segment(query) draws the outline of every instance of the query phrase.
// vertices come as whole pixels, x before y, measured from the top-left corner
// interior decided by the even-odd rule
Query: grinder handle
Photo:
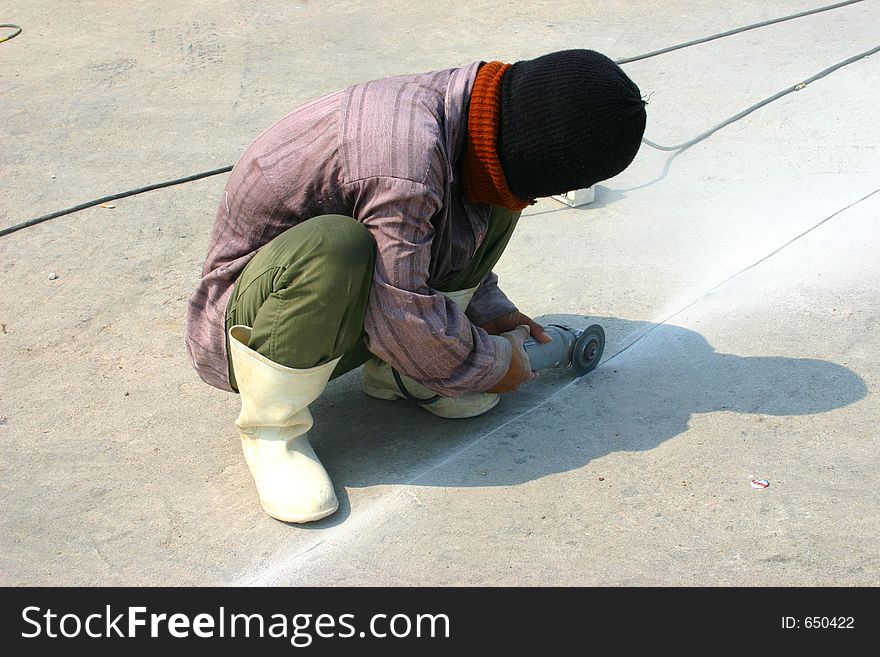
[[[568,367],[571,362],[571,357],[574,344],[577,338],[577,333],[567,327],[556,325],[548,325],[543,328],[551,339],[550,343],[541,343],[531,336],[522,343],[529,358],[532,371],[536,372],[547,369]]]

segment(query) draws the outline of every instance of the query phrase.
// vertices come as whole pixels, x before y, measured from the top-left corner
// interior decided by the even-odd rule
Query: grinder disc
[[[572,368],[576,376],[580,377],[590,372],[598,365],[603,353],[605,344],[605,332],[600,325],[594,324],[585,329],[575,342],[572,355]]]

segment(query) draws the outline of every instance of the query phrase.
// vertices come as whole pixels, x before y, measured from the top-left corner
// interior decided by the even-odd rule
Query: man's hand
[[[553,340],[547,335],[542,326],[524,314],[518,311],[514,311],[509,313],[480,326],[484,330],[491,335],[500,335],[504,333],[512,331],[521,325],[527,326],[532,336],[541,343],[548,343]]]
[[[504,393],[511,392],[519,388],[522,384],[535,378],[537,374],[531,371],[528,355],[523,348],[523,341],[529,337],[529,325],[522,324],[511,331],[503,333],[499,336],[506,339],[511,343],[512,349],[511,360],[508,370],[502,379],[493,387],[486,391],[492,393]]]

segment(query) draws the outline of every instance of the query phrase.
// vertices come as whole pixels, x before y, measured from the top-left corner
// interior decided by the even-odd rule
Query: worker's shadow
[[[739,355],[717,352],[700,334],[680,327],[608,318],[587,318],[557,315],[540,318],[543,324],[554,322],[580,327],[596,322],[604,326],[608,339],[602,363],[595,371],[574,382],[570,372],[562,370],[545,371],[536,381],[505,397],[493,411],[471,420],[443,420],[404,401],[386,402],[367,398],[360,390],[360,369],[333,382],[312,408],[316,423],[309,436],[337,486],[341,511],[316,525],[324,527],[342,522],[350,512],[345,489],[387,484],[430,486],[509,486],[531,481],[546,475],[580,468],[597,458],[612,452],[649,450],[685,431],[693,414],[727,412],[779,417],[822,413],[854,403],[868,393],[863,379],[846,367],[822,359]],[[729,440],[708,435],[707,440]]]

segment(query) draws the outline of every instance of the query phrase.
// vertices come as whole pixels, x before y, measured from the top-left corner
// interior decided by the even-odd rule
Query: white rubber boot
[[[239,430],[244,455],[255,482],[263,508],[270,516],[286,522],[303,523],[323,518],[337,511],[338,503],[331,480],[310,444],[307,433],[314,421],[307,407],[323,392],[339,359],[308,369],[289,368],[276,363],[249,348],[251,328],[237,324],[229,330],[229,343],[234,372],[243,404],[236,425]]]
[[[421,404],[422,408],[437,416],[450,419],[460,419],[478,416],[495,407],[499,401],[499,394],[481,392],[467,393],[457,397],[438,397],[434,392],[407,376],[399,375],[408,393],[417,400],[434,400],[427,403]],[[406,398],[395,379],[392,367],[376,356],[363,365],[363,377],[362,384],[364,392],[369,396],[380,399],[393,400]],[[467,307],[477,288],[468,289],[451,292],[442,292],[442,294],[453,301],[464,311]]]

